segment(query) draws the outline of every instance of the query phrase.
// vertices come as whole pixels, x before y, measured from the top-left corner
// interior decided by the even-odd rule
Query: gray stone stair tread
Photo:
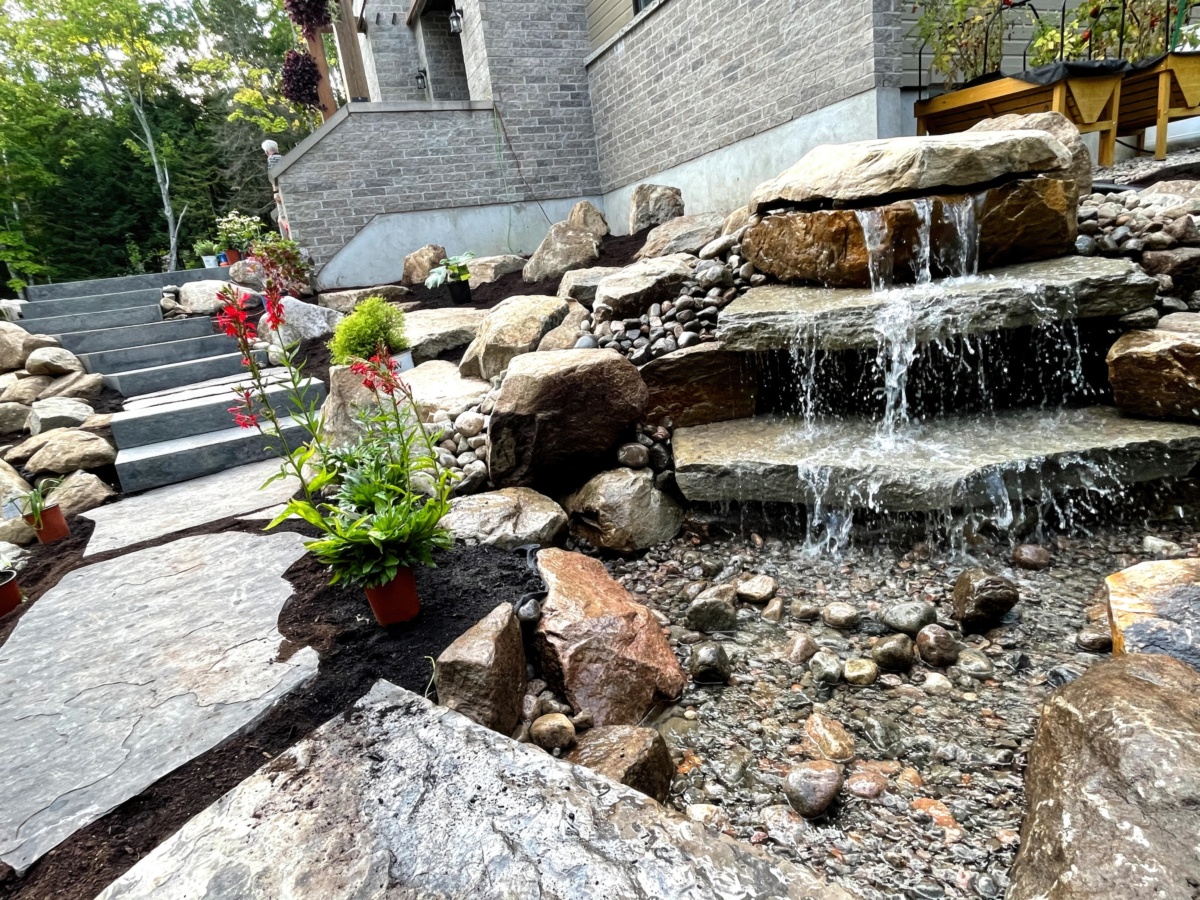
[[[186,385],[221,376],[236,375],[244,370],[241,353],[231,353],[103,375],[105,384],[126,396],[136,396],[150,391]],[[261,358],[265,359],[266,353],[256,351]]]
[[[246,728],[317,673],[318,655],[308,647],[281,660],[278,616],[293,590],[282,574],[305,552],[301,535],[285,533],[266,535],[228,533],[187,538],[72,571],[28,610],[0,651],[0,859],[21,873],[48,851],[177,768]]]
[[[233,386],[248,380],[244,372],[137,395],[126,399],[123,404],[125,411],[133,411],[171,402],[229,393]],[[262,370],[265,377],[269,382],[283,381],[286,377],[286,369],[278,366]]]
[[[96,524],[84,555],[90,556],[161,538],[232,516],[241,515],[276,506],[286,501],[299,489],[299,482],[292,476],[263,487],[264,483],[279,470],[279,460],[269,459],[230,467],[216,473],[152,490],[81,514]]]
[[[80,354],[79,359],[90,373],[114,374],[152,367],[228,354],[237,349],[236,339],[223,334],[208,334],[200,336],[124,348]]]
[[[89,313],[47,317],[47,318],[24,320],[24,325],[31,333],[52,335],[87,330],[95,330],[152,323],[163,320],[160,305],[155,304]]]
[[[151,289],[118,293],[31,302],[22,307],[22,319],[28,320],[128,308],[158,303],[161,297],[161,291],[157,289]]]
[[[875,347],[898,326],[915,330],[918,343],[926,343],[958,334],[979,334],[1066,319],[1122,315],[1152,305],[1158,283],[1129,260],[1074,256],[995,269],[967,279],[947,279],[927,285],[902,287],[887,291],[772,285],[753,288],[722,311],[717,335],[725,350],[760,351],[813,346],[831,350]]]
[[[86,330],[59,334],[55,335],[63,347],[77,354],[118,349],[212,334],[211,320],[206,317],[192,317],[108,328]]]
[[[34,302],[153,288],[158,289],[170,284],[180,285],[198,280],[229,280],[229,270],[226,266],[217,268],[180,270],[172,272],[124,276],[110,278],[27,286],[24,290],[25,298]]]
[[[1126,417],[1108,407],[1061,410],[1016,410],[989,416],[959,416],[934,419],[913,428],[910,436],[889,441],[877,436],[877,423],[861,420],[827,421],[808,427],[800,420],[760,417],[678,429],[673,437],[677,484],[684,495],[692,501],[768,501],[907,511],[1002,506],[1013,500],[1089,485],[1104,490],[1135,482],[1185,476],[1200,460],[1200,425]]]
[[[213,895],[218,884],[244,900],[363,898],[470,898],[474,900],[550,897],[578,900],[691,900],[722,897],[750,900],[851,900],[848,892],[822,882],[811,871],[742,842],[713,832],[590,770],[555,759],[529,745],[517,743],[383,680],[358,702],[355,713],[336,717],[268,764],[194,818],[99,895],[98,900],[165,900]]]

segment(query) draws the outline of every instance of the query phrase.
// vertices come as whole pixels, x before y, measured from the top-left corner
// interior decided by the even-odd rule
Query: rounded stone
[[[961,624],[964,631],[981,631],[998,622],[1015,606],[1019,599],[1018,586],[1009,579],[980,568],[968,568],[961,573],[955,583],[953,593],[954,616]]]
[[[617,456],[618,461],[622,466],[633,469],[645,468],[650,462],[648,449],[638,443],[629,443],[621,446],[618,451]]]
[[[576,728],[568,717],[559,713],[552,713],[538,718],[533,722],[530,731],[531,742],[548,751],[567,749],[575,742]]]
[[[592,334],[582,334],[577,340],[574,345],[574,349],[597,349],[599,346],[599,340]]]
[[[859,771],[851,774],[845,781],[845,787],[848,793],[864,799],[876,799],[887,789],[887,778],[878,772],[866,771]]]
[[[458,432],[463,438],[471,438],[480,434],[483,430],[485,423],[484,416],[478,412],[466,411],[457,417],[454,423],[454,430]]]
[[[982,679],[990,678],[994,672],[994,667],[990,659],[981,651],[969,648],[964,648],[959,653],[955,664],[961,672],[973,678]]]
[[[855,743],[853,738],[840,722],[823,714],[814,712],[806,719],[804,727],[806,733],[819,753],[826,759],[838,762],[846,762],[855,756]]]
[[[737,589],[737,595],[739,599],[745,602],[757,604],[766,604],[774,597],[777,590],[777,583],[775,579],[767,575],[759,574],[741,583]]]
[[[927,693],[935,695],[944,695],[953,691],[953,686],[950,680],[946,676],[936,672],[929,672],[926,676],[922,686]]]
[[[916,636],[925,626],[935,623],[937,618],[936,608],[930,603],[923,601],[910,601],[897,604],[887,609],[883,615],[882,620],[889,628],[910,636]]]
[[[1030,544],[1020,544],[1014,550],[1012,556],[1013,563],[1016,567],[1029,570],[1042,570],[1048,568],[1051,564],[1051,557],[1048,549],[1040,545]]]
[[[866,686],[874,683],[878,677],[879,671],[876,663],[871,660],[862,658],[856,658],[845,661],[843,671],[843,679],[850,684],[860,686]]]
[[[786,657],[791,665],[800,665],[809,661],[820,649],[813,638],[805,632],[798,632],[792,640],[786,652]]]
[[[689,668],[694,682],[704,684],[727,683],[732,674],[732,664],[723,646],[714,642],[704,642],[693,647],[689,663]]]
[[[798,621],[812,621],[819,617],[820,613],[820,609],[819,605],[810,600],[800,598],[792,600],[789,609],[790,617]]]
[[[821,611],[821,618],[829,626],[840,629],[850,629],[855,627],[861,619],[861,613],[852,605],[842,602],[834,602],[824,607]]]
[[[909,670],[915,661],[914,643],[907,634],[895,634],[881,640],[872,648],[872,657],[875,663],[882,669],[895,672],[901,672]]]
[[[737,613],[735,606],[719,596],[707,596],[701,595],[688,607],[685,619],[688,628],[707,633],[734,631],[736,627]]]
[[[958,659],[960,651],[959,644],[952,634],[940,625],[933,624],[925,626],[918,634],[916,641],[918,652],[922,660],[930,665],[938,667],[946,667],[954,664]]]
[[[809,663],[812,676],[814,681],[827,684],[836,684],[841,680],[843,668],[842,661],[832,653],[822,650],[813,655]]]
[[[784,779],[783,788],[785,796],[795,812],[805,818],[817,818],[824,814],[832,804],[842,786],[843,779],[841,766],[827,760],[814,760],[805,762],[792,768]]]
[[[1078,632],[1075,643],[1082,649],[1093,652],[1106,652],[1111,651],[1113,643],[1111,630],[1107,627],[1097,625],[1085,627]]]

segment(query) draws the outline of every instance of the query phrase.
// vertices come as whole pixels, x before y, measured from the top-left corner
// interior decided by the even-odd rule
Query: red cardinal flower
[[[277,298],[272,298],[268,296],[266,300],[266,324],[272,330],[278,330],[280,326],[284,324],[284,308],[281,300]]]

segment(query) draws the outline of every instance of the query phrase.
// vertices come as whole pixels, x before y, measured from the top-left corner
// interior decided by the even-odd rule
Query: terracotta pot
[[[16,609],[21,603],[21,591],[16,579],[16,572],[9,571],[0,574],[0,617]]]
[[[41,517],[42,525],[41,529],[35,529],[35,534],[40,544],[49,544],[65,538],[71,533],[61,509],[57,503],[43,509]],[[26,515],[22,518],[32,527],[34,523],[34,516]]]
[[[240,251],[235,249],[226,249],[224,252],[226,257],[226,261],[230,264],[240,261],[241,257]]]
[[[365,592],[378,622],[383,627],[412,620],[420,613],[420,607],[412,568],[403,568],[398,570],[396,578],[389,583],[376,588],[366,588]]]

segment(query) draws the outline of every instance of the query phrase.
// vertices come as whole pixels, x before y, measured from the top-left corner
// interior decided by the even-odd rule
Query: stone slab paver
[[[302,537],[292,532],[264,536],[228,533],[187,538],[72,571],[28,610],[0,651],[0,859],[21,873],[47,851],[185,763],[253,724],[279,700],[317,674],[316,651],[306,647],[283,661],[276,659],[283,638],[276,628],[279,612],[293,591],[282,573],[304,553]]]
[[[89,556],[130,546],[225,518],[255,511],[283,503],[299,489],[299,482],[292,476],[263,488],[264,482],[279,470],[279,460],[270,459],[150,491],[83,514],[97,523],[84,555]]]
[[[813,873],[669,812],[650,799],[591,771],[553,758],[529,745],[519,744],[382,680],[349,715],[339,716],[265,766],[188,823],[98,896],[97,900],[278,900],[465,898],[476,900],[549,897],[583,900],[691,900],[714,897],[748,900],[851,900],[845,890],[822,883]]]

